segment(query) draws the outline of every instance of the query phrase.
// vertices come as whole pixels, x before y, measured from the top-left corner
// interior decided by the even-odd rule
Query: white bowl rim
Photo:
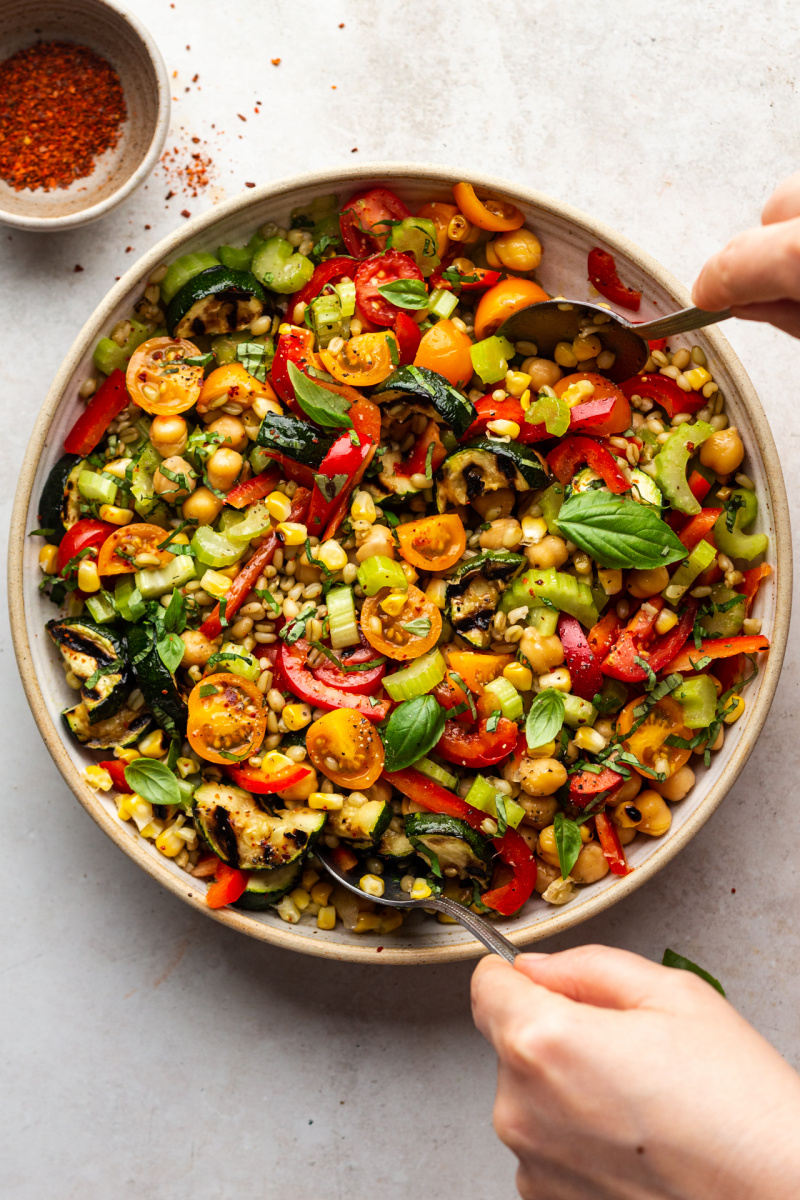
[[[25,613],[23,585],[23,554],[27,517],[36,470],[54,416],[79,361],[104,328],[109,316],[133,286],[185,243],[233,213],[269,200],[278,200],[289,190],[313,186],[321,189],[412,178],[440,185],[458,182],[463,176],[446,165],[378,162],[317,172],[309,172],[244,192],[194,218],[155,245],[126,271],[84,324],[57,373],[35,423],[20,473],[11,519],[8,595],[13,643],[24,690],[45,745],[72,792],[95,821],[122,850],[158,882],[196,909],[233,929],[286,949],[341,961],[405,965],[451,962],[478,957],[486,952],[477,941],[408,949],[377,947],[356,935],[348,944],[317,941],[294,932],[292,925],[261,923],[245,912],[229,909],[211,910],[190,876],[178,877],[154,858],[113,818],[80,776],[46,708],[33,666]],[[600,913],[637,889],[667,864],[711,817],[744,767],[765,722],[779,678],[788,635],[791,602],[792,556],[789,510],[779,457],[767,418],[746,372],[718,327],[703,332],[735,380],[737,392],[751,420],[759,453],[766,468],[773,514],[776,559],[780,564],[776,580],[776,614],[771,646],[754,701],[748,710],[746,727],[723,772],[685,823],[644,863],[609,889],[574,905],[555,909],[552,916],[534,926],[507,930],[510,940],[521,947],[561,933]],[[576,225],[629,257],[640,269],[688,306],[690,294],[664,267],[625,236],[573,206],[500,178],[469,172],[472,184],[537,207]]]

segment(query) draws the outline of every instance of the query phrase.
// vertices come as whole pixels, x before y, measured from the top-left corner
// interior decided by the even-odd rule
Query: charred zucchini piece
[[[123,706],[132,685],[132,674],[124,656],[124,642],[109,629],[85,618],[66,618],[49,621],[46,628],[69,670],[82,682],[81,695],[91,723],[102,721],[112,716]],[[85,685],[93,677],[91,688]]]
[[[454,630],[478,649],[487,649],[491,642],[490,627],[503,589],[501,585],[508,582],[511,578],[526,562],[522,555],[500,551],[487,551],[459,566],[446,586],[446,605],[448,615]]]
[[[67,532],[80,518],[80,498],[77,486],[77,480],[84,467],[84,460],[81,456],[73,454],[64,454],[51,469],[41,494],[38,517],[40,527],[53,530],[45,539],[51,544],[58,544]]]
[[[347,797],[341,810],[328,813],[328,830],[336,836],[355,843],[358,848],[367,848],[376,844],[388,826],[393,816],[393,810],[389,804],[378,800],[364,800],[359,803]]]
[[[260,427],[257,438],[257,444],[268,449],[279,451],[295,461],[312,466],[319,466],[333,444],[335,439],[308,422],[294,416],[269,413],[264,419]]]
[[[171,337],[184,338],[232,333],[248,325],[264,311],[265,292],[260,283],[250,272],[233,270],[220,265],[210,267],[193,276],[170,301],[166,315],[167,330]]]
[[[409,841],[405,833],[403,819],[399,816],[393,816],[388,826],[382,835],[378,852],[383,857],[395,859],[403,859],[412,856],[415,852],[414,847]]]
[[[545,487],[548,480],[547,470],[533,448],[517,442],[503,442],[487,438],[476,440],[448,457],[436,472],[438,511],[467,503],[490,491],[507,488],[520,492]]]
[[[325,823],[326,814],[305,808],[272,812],[262,809],[250,793],[238,787],[215,782],[205,782],[195,790],[193,814],[197,828],[214,853],[230,866],[245,870],[257,871],[284,866],[304,856]]]
[[[462,436],[476,418],[476,411],[473,403],[442,376],[428,368],[413,366],[403,366],[395,371],[373,391],[372,398],[381,405],[405,401],[413,410],[443,421],[450,427],[457,438]]]
[[[466,822],[450,816],[433,813],[411,813],[405,819],[406,835],[419,855],[432,866],[434,854],[443,873],[446,868],[455,868],[461,878],[467,876],[482,882],[488,881],[493,855],[493,848],[491,842],[473,829]]]
[[[174,677],[161,660],[156,647],[153,627],[145,624],[128,626],[128,653],[138,685],[157,724],[171,735],[184,735],[186,728],[188,713],[187,705],[178,691]]]
[[[264,911],[273,905],[295,886],[302,870],[302,860],[298,859],[293,862],[266,870],[250,872],[246,889],[234,907],[251,911]]]
[[[126,707],[122,708],[110,718],[91,724],[85,703],[81,702],[76,707],[62,711],[62,717],[67,728],[77,741],[91,749],[110,750],[134,746],[142,737],[154,727],[152,715],[143,708],[136,712]]]

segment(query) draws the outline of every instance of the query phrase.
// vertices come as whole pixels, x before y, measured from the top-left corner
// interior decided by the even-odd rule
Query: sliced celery
[[[146,610],[143,598],[137,587],[134,579],[127,575],[116,583],[114,594],[114,603],[116,610],[124,620],[132,623],[138,621],[144,614]]]
[[[557,524],[558,515],[564,502],[565,494],[564,484],[552,483],[542,494],[539,498],[538,503],[542,511],[542,517],[546,522],[549,534],[559,535],[560,531]]]
[[[508,680],[502,676],[485,684],[485,693],[491,697],[495,708],[499,707],[503,717],[515,722],[523,714],[523,705],[522,698],[517,690]]]
[[[710,567],[716,556],[716,549],[708,542],[703,539],[695,546],[686,560],[680,564],[662,593],[665,599],[672,603],[676,603],[692,585],[697,577]]]
[[[83,498],[89,501],[95,501],[101,504],[114,505],[118,490],[117,485],[114,481],[93,471],[82,471],[78,478],[78,490]]]
[[[331,646],[335,649],[340,649],[348,646],[360,644],[361,638],[356,618],[353,593],[351,588],[343,586],[329,590],[327,601]]]
[[[389,587],[395,590],[408,591],[408,580],[399,563],[381,554],[368,559],[359,566],[357,573],[358,582],[367,596],[372,596],[385,587]]]
[[[195,566],[193,558],[187,555],[175,556],[171,562],[161,568],[151,568],[137,571],[135,577],[135,585],[144,600],[157,599],[164,594],[182,586],[195,576]]]
[[[717,703],[717,691],[712,676],[700,674],[686,679],[670,694],[683,707],[683,724],[690,729],[706,728],[714,719]]]
[[[515,829],[520,823],[525,815],[525,809],[510,797],[492,786],[483,776],[477,774],[465,799],[467,803],[485,813],[493,818],[497,819],[497,796],[499,795],[504,806],[507,825]]]
[[[117,616],[117,610],[113,599],[107,591],[101,591],[87,597],[85,601],[86,607],[94,620],[99,624],[106,624],[114,621]]]
[[[233,270],[248,271],[252,260],[253,254],[249,247],[235,247],[228,245],[223,245],[218,248],[217,254],[220,261],[223,265]]]
[[[334,285],[334,289],[339,298],[342,317],[346,319],[352,317],[355,312],[356,297],[355,284],[352,279],[345,279]]]
[[[533,628],[543,637],[548,637],[553,636],[556,632],[559,616],[559,612],[550,608],[545,606],[533,608],[529,613],[528,620],[529,625]]]
[[[597,717],[597,711],[591,703],[573,694],[566,694],[563,696],[564,702],[564,723],[572,728],[577,728],[588,725],[593,725]]]
[[[192,535],[191,547],[197,558],[203,564],[216,569],[233,565],[244,553],[245,543],[235,542],[215,531],[209,526],[199,526]]]
[[[569,406],[563,398],[559,398],[551,388],[545,387],[540,391],[537,399],[527,412],[525,418],[526,422],[537,424],[544,423],[547,433],[555,437],[562,437],[569,429],[571,417]]]
[[[413,768],[444,787],[452,790],[456,788],[458,783],[458,778],[450,773],[438,764],[424,756],[415,763]]]
[[[514,356],[514,348],[505,337],[493,336],[476,343],[470,348],[470,352],[473,368],[484,384],[493,384],[504,378],[508,370],[508,360]]]
[[[218,258],[207,252],[198,252],[181,256],[170,265],[161,283],[161,299],[167,305],[186,284],[199,273],[211,267],[220,265]]]
[[[125,370],[128,362],[135,349],[151,335],[146,326],[135,320],[130,320],[131,329],[128,338],[121,346],[112,338],[105,337],[100,339],[95,349],[93,357],[94,365],[102,372],[107,375],[118,369]]]
[[[249,541],[254,538],[265,534],[271,526],[271,518],[263,501],[258,501],[248,507],[243,518],[240,513],[235,513],[235,520],[226,524],[224,531],[225,537],[236,543]]]
[[[255,681],[261,672],[261,666],[258,660],[237,643],[229,642],[223,644],[219,653],[224,657],[214,665],[213,671],[232,673],[251,681]]]
[[[408,667],[385,676],[383,683],[386,691],[396,701],[409,700],[429,692],[444,679],[446,671],[445,661],[439,649],[434,649],[414,660]],[[330,610],[330,592],[328,600]]]
[[[448,319],[458,305],[459,301],[458,295],[454,292],[439,288],[432,292],[430,298],[428,308],[428,313],[441,319]]]
[[[258,280],[272,290],[281,294],[290,294],[301,289],[311,278],[314,272],[314,266],[310,259],[299,254],[289,242],[276,236],[267,240],[256,253],[251,264],[251,270]]]
[[[426,278],[441,264],[437,252],[437,233],[435,223],[429,218],[409,216],[393,227],[391,233],[391,249],[413,254],[417,266]]]
[[[310,308],[314,331],[317,337],[321,349],[327,348],[332,339],[337,336],[342,336],[343,330],[343,314],[340,300],[338,295],[335,291],[320,295],[311,301]]]

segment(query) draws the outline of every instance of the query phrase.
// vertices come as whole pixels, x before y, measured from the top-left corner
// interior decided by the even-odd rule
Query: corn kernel
[[[155,840],[164,829],[164,822],[158,819],[152,819],[138,830],[143,838]]]
[[[262,757],[261,764],[261,769],[266,773],[276,772],[294,764],[292,760],[286,755],[276,750],[266,752]]]
[[[576,337],[572,344],[572,349],[575,356],[578,361],[583,361],[591,358],[595,358],[602,350],[602,344],[599,338],[591,334]]]
[[[125,479],[126,475],[126,471],[132,460],[129,458],[119,458],[106,464],[103,469],[105,473],[109,473],[118,478]]]
[[[292,325],[288,322],[282,322],[279,326],[278,333],[283,336],[292,332]]]
[[[562,394],[561,397],[570,408],[580,403],[584,403],[594,395],[595,389],[594,385],[588,380],[580,380],[570,385]]]
[[[330,896],[333,890],[333,884],[329,882],[319,882],[314,885],[311,890],[311,898],[313,902],[318,904],[323,907],[327,906]]]
[[[425,879],[420,877],[415,879],[410,890],[410,898],[414,900],[423,900],[428,898],[433,894],[432,890]]]
[[[504,668],[502,673],[504,678],[514,686],[520,692],[528,691],[532,688],[533,678],[532,671],[521,663],[513,662]]]
[[[335,539],[330,539],[321,545],[313,557],[321,562],[328,570],[333,572],[341,570],[348,563],[348,557],[346,552]]]
[[[102,520],[120,527],[126,525],[133,519],[133,510],[108,504],[104,504],[99,507],[98,514],[101,520]]]
[[[184,779],[189,775],[199,771],[199,764],[193,759],[186,757],[179,757],[176,762],[176,767],[181,778]]]
[[[569,670],[565,668],[557,668],[551,672],[543,675],[539,677],[539,684],[542,689],[552,688],[567,693],[571,690],[571,676]]]
[[[100,590],[101,584],[96,562],[90,559],[85,559],[81,561],[78,570],[78,588],[85,593],[93,593]]]
[[[224,597],[230,589],[232,581],[228,576],[219,571],[213,570],[207,570],[203,576],[201,581],[203,589],[210,595],[218,599]]]
[[[404,592],[390,592],[380,603],[381,609],[391,616],[398,616],[403,610],[407,601],[407,594]]]
[[[338,811],[342,809],[344,804],[344,798],[342,794],[332,793],[314,792],[309,795],[306,803],[309,808],[322,811]]]
[[[176,857],[184,847],[185,843],[183,839],[179,837],[175,826],[169,826],[163,830],[156,838],[155,843],[156,847],[164,856],[172,858]]]
[[[112,778],[107,770],[95,764],[93,764],[85,768],[83,775],[84,779],[91,787],[105,792],[110,790],[112,786]]]
[[[558,342],[555,348],[554,355],[554,360],[559,366],[571,368],[576,367],[578,361],[571,344],[567,342]]]
[[[132,818],[131,802],[136,799],[135,794],[117,794],[117,815],[120,820],[127,821]]]
[[[180,533],[172,537],[170,545],[189,545],[189,539],[185,533]]]
[[[508,394],[519,399],[530,386],[531,382],[531,376],[523,372],[509,370],[505,377],[504,386]]]
[[[301,917],[300,911],[291,896],[285,895],[275,906],[277,912],[281,919],[288,923],[295,924],[299,922]]]
[[[364,874],[359,881],[359,888],[369,895],[379,897],[383,895],[385,890],[385,884],[383,880],[380,876],[373,874]]]
[[[548,530],[546,521],[540,517],[524,516],[521,523],[523,540],[526,544],[537,544],[542,541],[547,534]]]
[[[129,763],[141,757],[139,750],[134,747],[129,747],[125,748],[121,747],[116,747],[114,751],[114,756],[118,759],[127,763]]]
[[[684,377],[689,383],[693,391],[699,391],[707,384],[712,381],[711,375],[703,366],[698,366],[684,373]]]
[[[532,748],[528,747],[528,757],[535,758],[549,758],[554,756],[556,748],[556,742],[553,740],[540,746]]]
[[[621,591],[623,586],[622,573],[621,569],[598,569],[598,580],[606,595],[616,595]]]
[[[307,868],[303,873],[301,877],[301,886],[311,894],[313,889],[320,879],[319,873],[312,868]],[[314,899],[312,894],[312,900]]]
[[[317,916],[317,927],[324,930],[334,930],[336,923],[336,909],[332,906],[323,906],[320,910]]]
[[[746,706],[745,701],[741,695],[735,694],[730,699],[735,702],[735,706],[723,719],[725,723],[732,724],[736,721],[743,715]]]
[[[265,506],[271,518],[278,522],[286,521],[291,511],[292,503],[289,497],[281,491],[274,491],[267,496],[265,502]]]
[[[357,919],[353,930],[355,933],[378,932],[381,928],[382,918],[376,914],[370,913],[360,913]]]
[[[375,503],[373,498],[369,492],[360,490],[355,493],[351,506],[351,515],[354,520],[364,520],[371,524],[375,522],[377,514]]]
[[[514,439],[518,438],[520,434],[520,427],[517,422],[500,419],[488,422],[487,429],[489,433]]]
[[[268,414],[283,415],[283,410],[278,402],[266,397],[258,397],[253,401],[252,408],[252,412],[259,420],[263,420]]]
[[[574,744],[580,749],[594,754],[598,754],[606,747],[606,739],[598,732],[594,729],[588,726],[583,726],[576,731],[573,736]]]
[[[282,711],[281,715],[287,727],[290,731],[297,731],[302,729],[310,723],[312,718],[312,712],[310,706],[304,703],[293,703],[285,706]]]
[[[282,538],[285,545],[290,546],[296,546],[304,544],[308,536],[307,528],[304,524],[293,522],[282,521],[277,527],[277,532]]]
[[[447,581],[439,578],[432,578],[427,587],[425,593],[426,598],[439,609],[444,609],[446,606],[446,591]]]
[[[380,932],[383,934],[391,933],[402,925],[404,919],[402,913],[397,912],[383,915],[381,921]]]
[[[412,564],[403,560],[400,564],[407,581],[410,584],[415,584],[419,577],[418,573]]]
[[[45,574],[53,574],[55,570],[58,553],[58,547],[51,545],[44,545],[39,553],[39,566]]]
[[[527,412],[531,404],[531,393],[530,389],[526,389],[522,394],[520,398],[520,404],[523,412]]]
[[[297,907],[301,912],[305,910],[311,902],[311,898],[308,892],[302,888],[298,888],[291,891],[289,895]]]
[[[138,748],[140,755],[150,758],[161,758],[165,752],[165,748],[163,744],[163,730],[159,728],[148,734],[139,741]]]
[[[666,608],[661,610],[655,622],[655,630],[660,635],[667,633],[678,624],[678,617],[676,613]]]
[[[436,918],[439,923],[449,925],[458,923],[455,918],[444,912],[438,911],[436,914]]]

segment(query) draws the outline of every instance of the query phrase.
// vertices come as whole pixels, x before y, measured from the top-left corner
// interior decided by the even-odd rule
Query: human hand
[[[700,308],[713,312],[729,306],[738,318],[768,322],[800,338],[800,171],[781,183],[767,202],[762,213],[762,226],[739,233],[706,263],[694,284],[692,301]]]
[[[794,1200],[800,1193],[800,1146],[796,1135],[800,1113],[800,1078],[753,1028],[712,988],[692,973],[662,967],[624,951],[598,946],[586,946],[550,955],[519,955],[513,967],[494,955],[482,959],[472,977],[472,1000],[475,1023],[499,1054],[499,1069],[494,1121],[497,1134],[519,1158],[517,1185],[523,1200]]]

